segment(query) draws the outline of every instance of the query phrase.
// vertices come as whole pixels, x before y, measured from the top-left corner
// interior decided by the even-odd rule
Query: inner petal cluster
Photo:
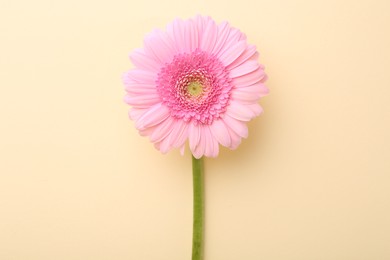
[[[197,50],[191,53],[187,53],[176,55],[173,59],[171,63],[165,65],[158,74],[157,81],[157,89],[162,101],[169,109],[172,117],[188,121],[192,120],[196,123],[205,124],[210,124],[224,113],[228,104],[232,87],[231,80],[228,72],[221,62],[214,56],[200,50]]]

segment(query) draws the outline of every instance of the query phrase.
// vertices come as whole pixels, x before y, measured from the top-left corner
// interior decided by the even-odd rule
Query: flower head
[[[180,148],[183,152],[187,139],[192,153],[197,159],[203,156],[216,157],[219,152],[219,144],[232,149],[237,148],[243,138],[248,136],[246,122],[259,115],[263,111],[258,103],[259,99],[267,94],[268,90],[264,84],[267,78],[262,65],[257,62],[258,56],[255,46],[247,44],[245,35],[237,29],[230,27],[228,23],[224,22],[218,25],[209,17],[198,16],[185,21],[177,19],[167,26],[166,31],[155,30],[144,39],[144,48],[135,50],[129,56],[135,67],[124,75],[124,82],[127,94],[124,101],[132,106],[129,114],[141,135],[148,136],[158,150],[165,153],[174,148]]]

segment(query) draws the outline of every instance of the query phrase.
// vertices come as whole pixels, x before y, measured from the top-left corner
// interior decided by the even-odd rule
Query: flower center
[[[187,122],[192,121],[196,124],[210,124],[216,119],[220,118],[225,111],[230,99],[230,94],[232,85],[229,73],[220,61],[214,56],[200,50],[196,50],[191,53],[184,53],[176,55],[171,62],[162,67],[158,75],[156,82],[158,92],[162,102],[169,108],[171,116],[177,119],[181,119]]]
[[[193,81],[189,83],[187,87],[187,90],[190,95],[194,97],[198,97],[203,92],[203,88],[202,84],[196,81]]]

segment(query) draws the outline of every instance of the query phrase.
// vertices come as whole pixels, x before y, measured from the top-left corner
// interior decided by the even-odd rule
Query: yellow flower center
[[[203,85],[196,81],[193,81],[188,84],[187,89],[189,94],[194,97],[198,97],[203,91]]]

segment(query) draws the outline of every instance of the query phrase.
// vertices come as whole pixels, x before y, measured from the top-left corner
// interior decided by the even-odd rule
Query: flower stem
[[[203,246],[203,219],[204,215],[203,188],[203,158],[197,159],[192,156],[193,183],[193,230],[192,253],[192,260],[202,260]]]

